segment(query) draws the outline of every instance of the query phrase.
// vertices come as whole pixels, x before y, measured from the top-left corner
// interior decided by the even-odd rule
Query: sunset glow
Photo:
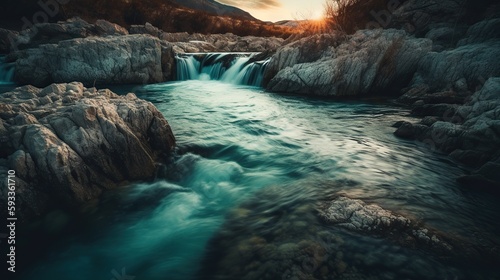
[[[307,1],[299,0],[293,0],[261,1],[257,0],[245,1],[219,0],[221,3],[233,5],[246,11],[247,11],[255,17],[261,20],[274,22],[282,20],[305,19],[318,19],[322,16],[324,0],[311,0]],[[269,5],[263,5],[264,3],[268,3]],[[274,4],[270,6],[271,2]]]

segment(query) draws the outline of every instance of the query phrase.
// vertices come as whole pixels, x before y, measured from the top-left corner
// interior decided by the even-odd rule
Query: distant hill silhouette
[[[273,36],[284,38],[296,33],[295,29],[286,26],[282,26],[257,20],[248,13],[238,8],[222,4],[213,0],[72,0],[63,5],[58,5],[51,15],[46,14],[46,9],[40,5],[49,2],[37,0],[18,0],[14,1],[0,1],[0,27],[17,30],[28,27],[33,23],[43,21],[55,22],[75,17],[80,17],[89,22],[94,22],[98,19],[104,19],[123,26],[127,28],[133,25],[149,23],[167,32],[181,32],[211,34],[218,34],[231,33],[241,36],[253,35],[266,37]]]
[[[258,20],[249,13],[241,9],[231,6],[223,4],[213,0],[174,0],[172,1],[178,4],[178,5],[206,12],[211,14],[223,16],[227,16],[249,20]]]

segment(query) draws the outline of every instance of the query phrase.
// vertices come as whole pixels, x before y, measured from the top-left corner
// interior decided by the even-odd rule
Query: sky
[[[298,20],[315,18],[319,18],[322,16],[324,0],[216,0],[219,2],[240,8],[248,12],[253,16],[261,20],[275,22],[281,20]]]

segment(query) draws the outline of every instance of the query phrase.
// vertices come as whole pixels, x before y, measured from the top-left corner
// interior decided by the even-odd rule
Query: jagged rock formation
[[[479,22],[471,26],[464,37],[458,42],[456,48],[437,52],[431,52],[423,56],[413,79],[409,87],[403,90],[403,95],[397,100],[413,107],[412,114],[423,117],[420,124],[404,123],[399,123],[396,135],[404,138],[420,140],[433,149],[443,151],[464,164],[479,169],[459,179],[460,183],[476,188],[483,188],[499,194],[500,179],[494,171],[498,166],[500,141],[498,124],[500,117],[498,110],[500,97],[500,66],[494,58],[500,56],[500,34],[498,30],[500,19],[496,18]]]
[[[15,73],[15,81],[20,84],[31,84],[37,86],[45,86],[54,82],[62,82],[79,81],[86,85],[105,84],[139,84],[160,82],[164,80],[161,63],[162,59],[162,51],[159,39],[146,35],[127,35],[125,36],[93,37],[74,39],[62,41],[57,44],[48,44],[42,45],[37,48],[28,49],[17,54]]]
[[[0,41],[6,41],[6,47],[0,48],[0,52],[9,53],[7,52],[30,48],[34,48],[44,44],[54,44],[64,40],[79,38],[83,38],[95,36],[111,36],[128,35],[128,31],[124,28],[116,24],[103,20],[97,20],[95,24],[91,24],[77,17],[64,21],[56,23],[44,23],[36,24],[29,28],[19,33],[16,32],[2,35],[3,32],[0,32]]]
[[[150,103],[139,99],[133,94],[119,96],[108,90],[97,90],[93,88],[84,88],[80,82],[68,84],[53,84],[43,89],[27,86],[0,95],[0,167],[6,175],[7,170],[16,170],[16,207],[18,215],[26,219],[43,214],[50,207],[67,207],[72,208],[99,196],[103,190],[110,189],[131,181],[151,179],[156,170],[156,162],[164,160],[175,145],[175,139],[168,123],[157,109]],[[1,198],[5,200],[7,187],[2,185]]]
[[[285,92],[298,94],[332,96],[365,96],[369,94],[388,94],[397,92],[411,80],[421,57],[432,49],[432,42],[427,39],[418,39],[408,36],[404,31],[394,30],[362,30],[347,38],[337,46],[334,45],[325,49],[319,59],[309,63],[298,63],[302,61],[307,61],[300,52],[310,52],[310,50],[296,46],[286,46],[279,50],[272,60],[279,60],[270,64],[276,63],[282,67],[269,83],[267,89],[274,92]],[[300,41],[304,43],[315,38],[307,38]],[[276,71],[277,66],[269,71]],[[299,50],[290,50],[290,48],[298,48]]]
[[[475,167],[482,167],[469,176],[463,177],[458,181],[476,188],[487,188],[499,194],[500,180],[498,176],[500,138],[500,78],[496,77],[488,79],[482,88],[469,98],[465,105],[451,105],[447,103],[433,104],[435,100],[440,103],[440,99],[432,99],[442,94],[415,95],[420,98],[413,110],[423,116],[433,115],[435,119],[428,123],[429,117],[424,118],[421,124],[401,123],[395,133],[398,136],[409,139],[415,139],[424,142],[434,149],[438,149],[445,152],[465,164]],[[457,96],[451,92],[450,96]]]
[[[146,23],[145,25],[137,25],[131,26],[130,31],[131,34],[149,34],[172,44],[175,48],[176,53],[216,52],[274,52],[281,46],[284,40],[280,38],[272,37],[263,37],[247,36],[241,37],[230,33],[224,34],[216,34],[206,35],[197,33],[193,34],[189,34],[185,32],[181,33],[166,33],[150,24]]]
[[[4,50],[11,53],[5,58],[9,62],[15,62],[16,66],[14,78],[16,83],[43,86],[56,82],[66,82],[79,81],[88,86],[107,84],[143,84],[167,81],[175,79],[175,55],[181,53],[212,52],[262,52],[271,53],[282,45],[283,39],[272,37],[241,37],[231,34],[215,34],[211,35],[180,33],[166,33],[148,23],[144,25],[135,25],[130,28],[130,33],[122,27],[100,19],[94,24],[90,24],[78,18],[74,18],[65,22],[38,24],[27,30],[20,33],[0,29],[0,52]]]
[[[466,90],[474,89],[479,86],[490,77],[500,76],[500,65],[491,58],[500,56],[500,35],[497,30],[500,23],[500,19],[496,19],[477,23],[469,28],[467,35],[458,44],[458,48],[440,52],[431,52],[422,57],[410,87],[414,87],[424,85],[428,87],[427,92],[436,92],[453,89],[458,92]]]

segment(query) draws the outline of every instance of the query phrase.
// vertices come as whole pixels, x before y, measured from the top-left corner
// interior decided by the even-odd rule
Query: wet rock
[[[468,91],[465,79],[460,80],[456,82],[461,84],[460,91],[456,91],[430,92],[428,87],[424,85],[409,89],[401,96],[396,101],[405,104],[413,104],[418,101],[423,101],[423,104],[438,104],[442,103],[449,104],[463,104],[467,101],[471,94]]]
[[[455,115],[456,111],[457,111],[458,105],[450,104],[446,103],[443,103],[439,104],[416,104],[412,110],[412,114],[416,116],[429,116],[442,117],[451,116]]]
[[[328,184],[298,185],[278,187],[269,187],[259,191],[226,216],[226,221],[208,244],[202,268],[198,275],[201,279],[397,279],[428,278],[429,272],[437,278],[443,278],[450,271],[457,271],[450,263],[455,260],[473,260],[479,256],[477,249],[466,241],[427,227],[418,222],[375,205],[329,192],[329,188],[346,182],[336,182]],[[423,259],[418,253],[409,254],[407,250],[425,252]],[[296,227],[300,223],[306,223],[307,227]],[[445,262],[435,262],[436,258]]]
[[[463,185],[469,187],[473,189],[481,189],[487,191],[492,192],[498,195],[500,194],[500,157],[495,160],[493,160],[485,164],[481,167],[473,172],[469,175],[461,176],[463,177],[458,178],[458,182]]]
[[[425,142],[432,147],[449,154],[455,159],[471,167],[479,167],[488,162],[495,159],[500,143],[500,78],[490,78],[485,83],[482,89],[473,94],[464,105],[460,106],[455,104],[424,104],[413,109],[413,113],[422,116],[434,116],[443,121],[433,121],[428,129],[421,130],[415,129],[415,125],[406,123],[395,132],[399,137],[417,139]],[[497,190],[498,178],[488,171],[497,165],[490,162],[482,171],[476,170],[471,174],[459,178],[459,182],[463,185],[470,186],[474,185],[476,189],[482,189]],[[431,124],[429,119],[435,117],[427,117],[421,122],[429,122],[425,125]]]
[[[45,212],[51,206],[73,208],[99,196],[103,190],[114,188],[129,181],[146,180],[154,176],[156,169],[156,161],[162,161],[169,155],[176,142],[169,125],[162,115],[152,104],[139,99],[132,95],[121,97],[108,90],[97,90],[93,88],[86,88],[80,83],[51,85],[43,90],[29,86],[22,87],[0,95],[0,103],[9,105],[14,115],[4,113],[1,117],[4,130],[8,132],[8,139],[0,145],[9,147],[9,153],[1,156],[7,160],[3,162],[3,168],[16,170],[16,178],[20,180],[19,190],[16,194],[16,202],[19,202],[18,214],[28,220]],[[54,95],[63,97],[48,103],[39,101]],[[27,94],[32,97],[26,99]]]
[[[426,126],[431,126],[438,121],[439,121],[439,118],[431,116],[427,116],[423,118],[420,122],[422,124]]]
[[[405,139],[409,139],[411,140],[415,139],[421,135],[427,130],[427,126],[424,125],[414,124],[407,122],[402,122],[401,124],[400,122],[398,129],[393,133],[397,136]]]

